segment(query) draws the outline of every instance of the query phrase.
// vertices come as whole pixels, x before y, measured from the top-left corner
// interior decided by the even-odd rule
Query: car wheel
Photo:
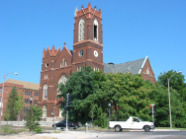
[[[56,128],[56,124],[53,124],[52,126],[55,130]]]
[[[120,125],[116,125],[115,128],[115,132],[123,131],[122,130]]]
[[[145,132],[149,132],[150,130],[150,126],[146,125],[144,128]]]

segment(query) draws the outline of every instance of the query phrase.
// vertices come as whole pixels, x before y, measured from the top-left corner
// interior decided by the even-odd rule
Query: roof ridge
[[[6,82],[10,80],[11,81],[18,81],[28,83],[35,84],[39,85],[39,84],[26,81],[17,80],[13,79],[9,79],[4,82]]]
[[[26,89],[39,90],[40,84],[38,84],[30,82],[21,81],[19,80],[9,79],[4,82],[6,83],[16,84],[19,85],[24,85],[22,86]]]
[[[144,59],[139,71],[137,72],[140,74],[145,64],[148,59],[148,57],[147,55]]]
[[[72,55],[70,51],[66,46],[66,42],[64,42],[64,46],[62,51],[65,50],[72,56]]]
[[[132,60],[130,61],[117,64],[114,65],[116,65],[128,63],[141,60],[144,60],[146,58],[139,58],[141,59]]]

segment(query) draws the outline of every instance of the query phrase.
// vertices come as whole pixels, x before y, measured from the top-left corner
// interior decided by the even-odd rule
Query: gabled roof
[[[124,63],[118,64],[114,65],[116,64],[110,63],[104,63],[104,72],[107,73],[124,73],[128,72],[134,74],[139,74],[141,73],[141,69],[143,69],[145,63],[148,58],[147,56],[146,58],[144,58],[137,60]]]
[[[26,89],[36,90],[39,90],[40,85],[35,83],[26,82],[17,80],[9,79],[6,81],[4,82],[6,83],[10,83],[20,85],[24,85],[22,86]]]
[[[72,54],[70,50],[66,47],[66,46],[65,44],[62,51],[66,50],[69,55],[72,56]]]

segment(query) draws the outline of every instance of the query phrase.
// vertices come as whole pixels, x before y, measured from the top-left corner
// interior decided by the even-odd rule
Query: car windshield
[[[139,121],[144,121],[142,120],[139,118],[138,117]]]

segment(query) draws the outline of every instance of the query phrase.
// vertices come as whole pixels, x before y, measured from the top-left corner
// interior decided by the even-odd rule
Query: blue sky
[[[181,70],[183,75],[186,75],[186,0],[90,0],[8,0],[0,0],[0,82],[3,82],[3,75],[7,73],[14,72],[20,73],[18,76],[8,75],[6,79],[13,79],[36,83],[40,83],[40,75],[43,49],[54,46],[63,48],[64,41],[67,43],[67,48],[72,50],[73,42],[74,12],[76,6],[80,9],[82,4],[87,7],[89,1],[90,1],[92,6],[102,10],[103,20],[103,58],[105,63],[112,62],[118,64],[142,58],[149,57],[152,67],[157,78],[161,73],[166,72],[172,69],[177,71]]]

